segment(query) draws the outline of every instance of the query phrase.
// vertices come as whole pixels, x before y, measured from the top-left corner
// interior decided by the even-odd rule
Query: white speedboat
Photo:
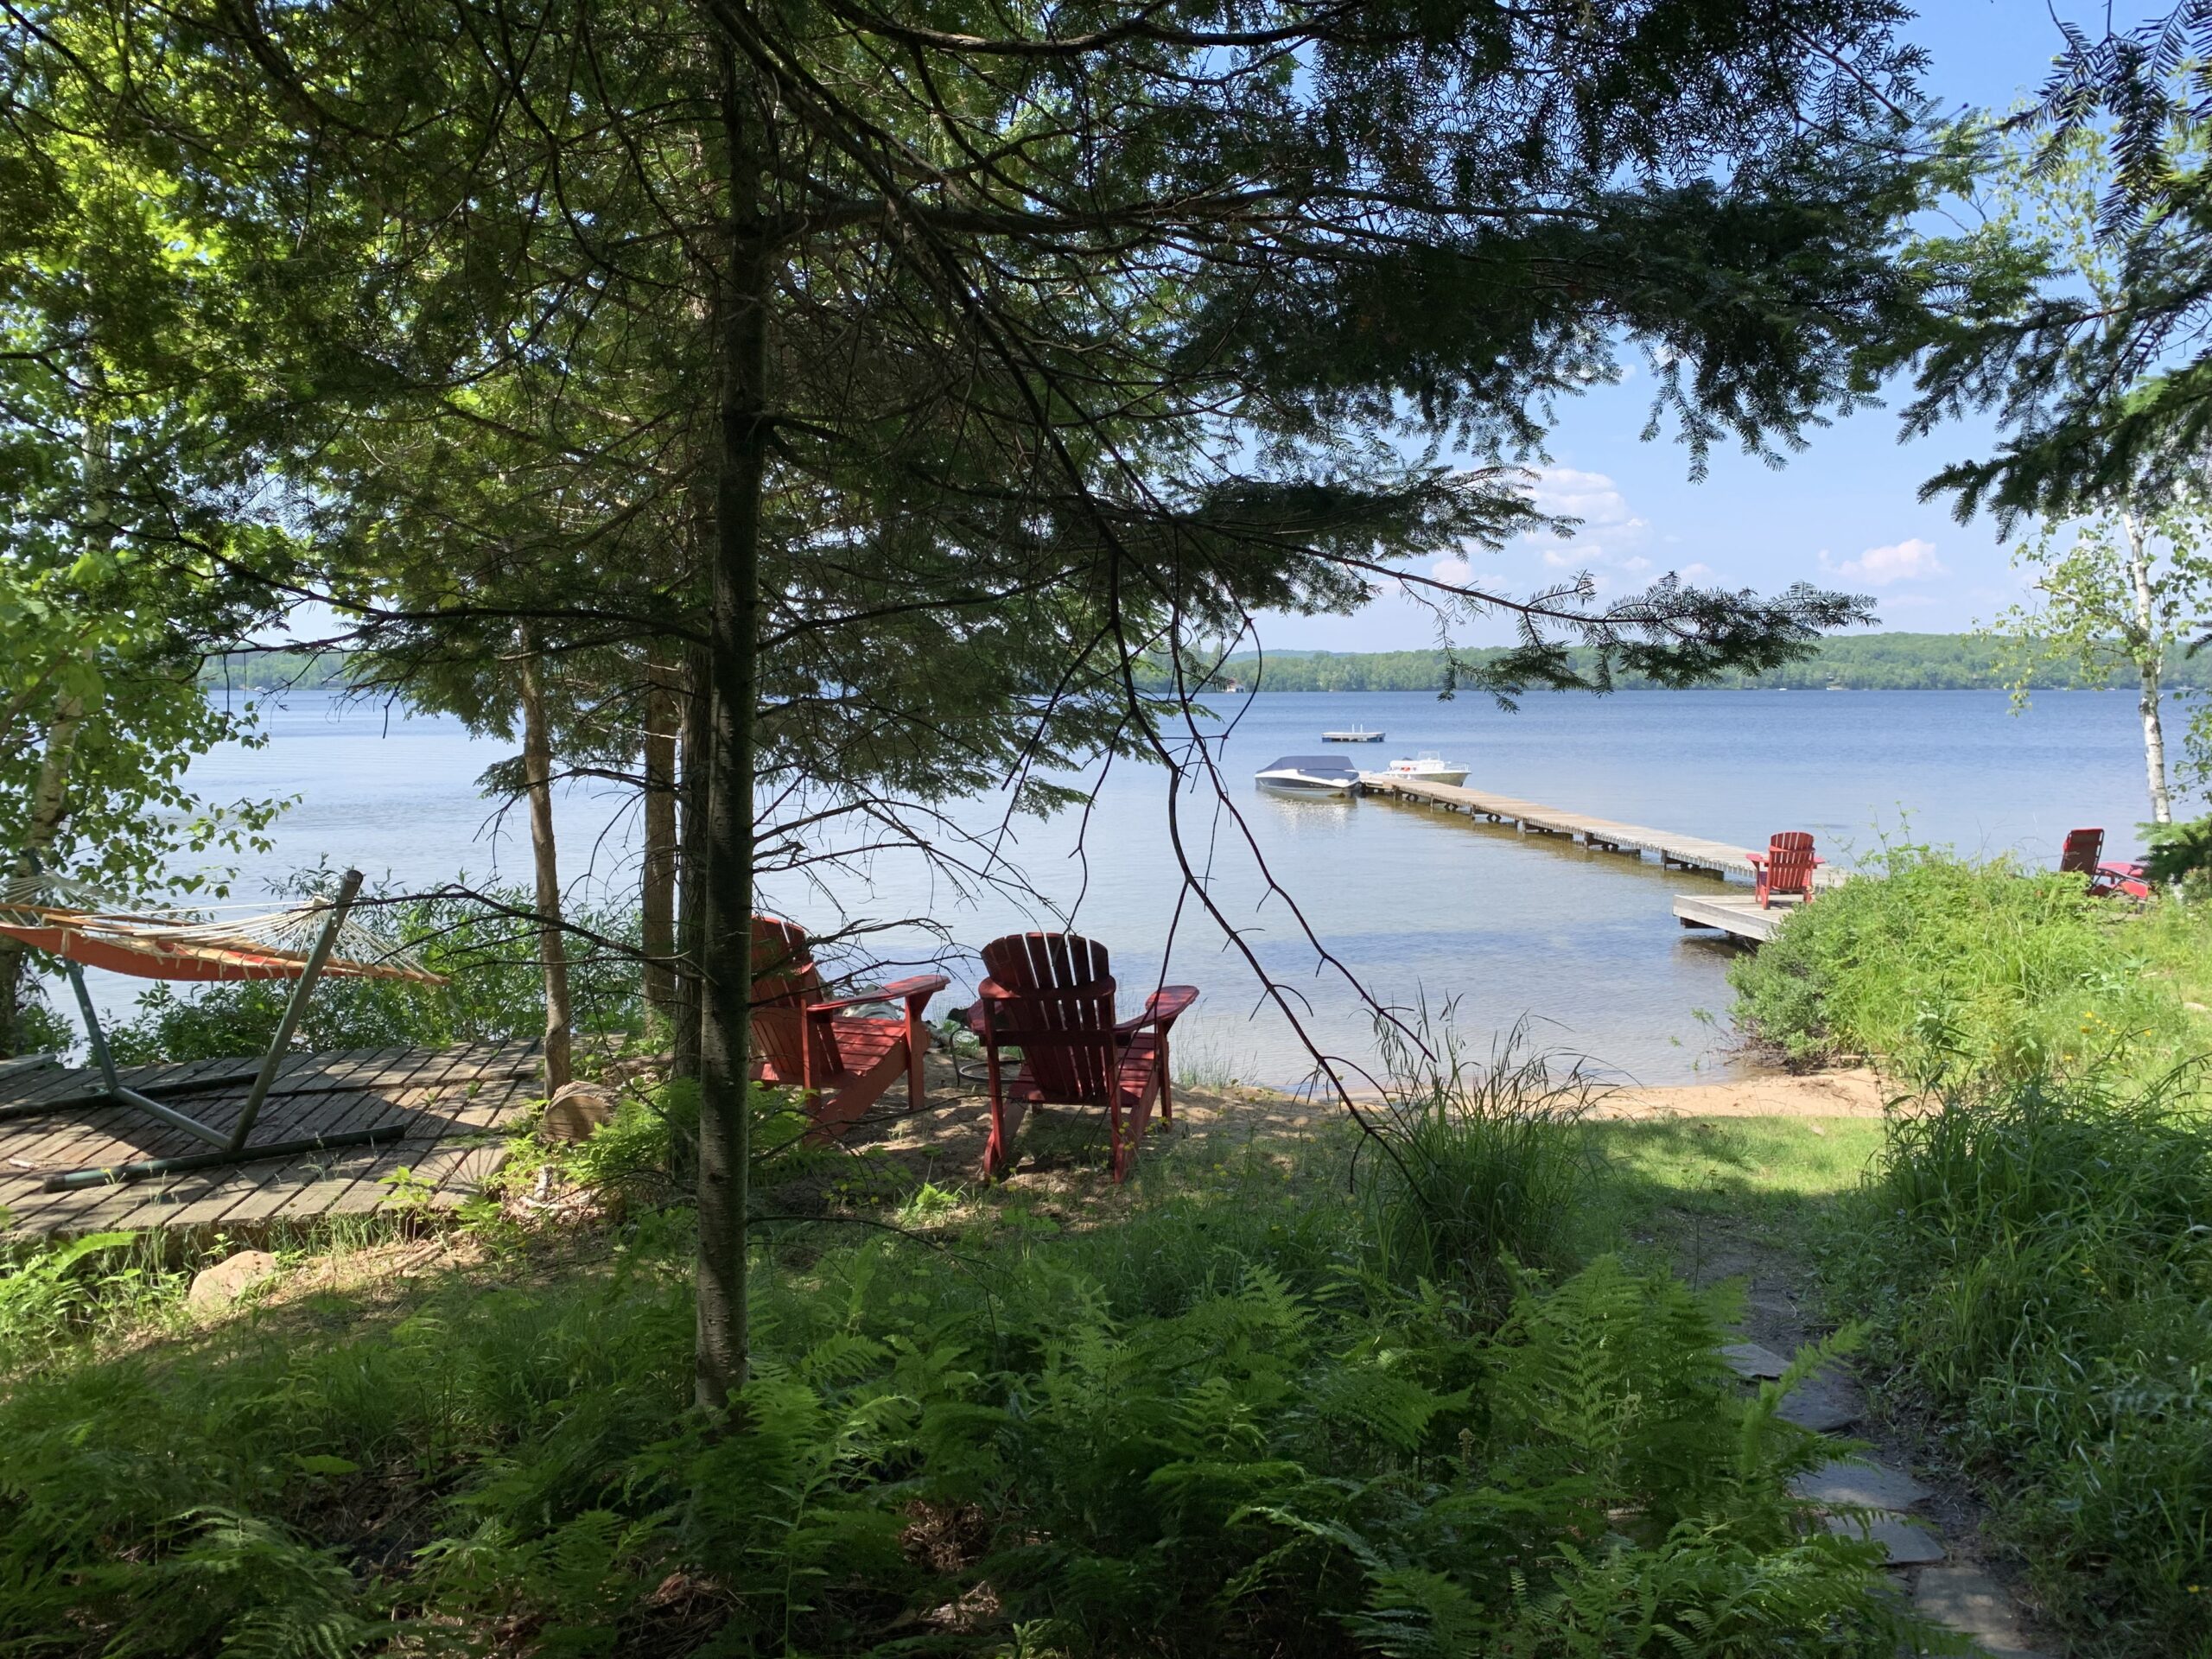
[[[1257,785],[1278,793],[1319,798],[1348,798],[1357,794],[1360,780],[1360,772],[1341,756],[1289,756],[1278,759],[1255,774]]]
[[[1416,758],[1395,760],[1389,764],[1386,772],[1392,778],[1452,786],[1462,785],[1468,775],[1468,769],[1445,762],[1436,752],[1422,751]]]

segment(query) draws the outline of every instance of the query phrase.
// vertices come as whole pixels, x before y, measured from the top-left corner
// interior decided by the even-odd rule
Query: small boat
[[[1388,734],[1382,730],[1370,731],[1362,727],[1356,726],[1351,731],[1325,731],[1322,735],[1325,741],[1348,743],[1382,742]]]
[[[1255,773],[1255,782],[1260,787],[1280,793],[1319,798],[1350,798],[1357,794],[1360,783],[1360,772],[1340,756],[1287,756],[1276,760]]]
[[[1468,769],[1444,762],[1436,751],[1422,751],[1414,759],[1401,759],[1392,761],[1387,769],[1387,775],[1392,778],[1452,786],[1462,785],[1468,775]]]

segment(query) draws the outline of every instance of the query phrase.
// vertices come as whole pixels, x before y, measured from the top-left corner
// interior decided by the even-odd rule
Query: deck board
[[[435,1208],[460,1205],[505,1160],[501,1131],[540,1096],[538,1045],[474,1043],[448,1050],[393,1048],[288,1056],[254,1131],[255,1141],[296,1140],[396,1124],[402,1137],[373,1147],[328,1147],[289,1160],[264,1160],[65,1192],[42,1191],[48,1173],[199,1152],[205,1144],[124,1104],[82,1106],[0,1122],[0,1202],[10,1235],[52,1235],[144,1227],[242,1230],[270,1223],[378,1210],[397,1196],[384,1178],[404,1165],[430,1188],[423,1198]],[[99,1074],[86,1067],[0,1081],[0,1108],[96,1087]],[[126,1084],[141,1087],[249,1069],[251,1062],[225,1059],[172,1065],[136,1066],[121,1072]],[[183,1097],[178,1106],[219,1130],[235,1122],[249,1090],[241,1084]]]
[[[1770,908],[1762,908],[1752,897],[1738,893],[1724,894],[1675,894],[1672,912],[1683,926],[1714,928],[1751,943],[1762,944],[1771,939],[1796,906],[1787,900],[1779,900]]]

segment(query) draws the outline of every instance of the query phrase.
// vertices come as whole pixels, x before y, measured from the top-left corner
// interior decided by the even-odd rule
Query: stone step
[[[1790,1480],[1791,1492],[1809,1501],[1833,1506],[1855,1506],[1884,1510],[1903,1510],[1929,1496],[1931,1491],[1904,1471],[1870,1461],[1835,1459]]]
[[[1926,1528],[1891,1513],[1878,1512],[1870,1516],[1826,1516],[1821,1518],[1827,1529],[1839,1535],[1872,1541],[1884,1546],[1886,1565],[1901,1567],[1942,1561],[1948,1554],[1941,1538]]]
[[[1783,1420],[1814,1432],[1829,1433],[1858,1421],[1864,1412],[1863,1396],[1850,1378],[1834,1367],[1825,1368],[1791,1390],[1777,1414]]]
[[[1914,1592],[1914,1610],[1932,1623],[1971,1637],[1997,1659],[2037,1659],[2024,1649],[2013,1601],[2002,1585],[1980,1568],[1965,1566],[1930,1567],[1923,1572]]]
[[[1725,1363],[1739,1376],[1747,1379],[1767,1380],[1779,1378],[1786,1369],[1787,1360],[1756,1343],[1742,1342],[1723,1345],[1719,1351]]]

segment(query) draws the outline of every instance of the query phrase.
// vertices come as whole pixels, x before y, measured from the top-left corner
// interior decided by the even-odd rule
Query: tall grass
[[[1584,1122],[1598,1087],[1577,1062],[1563,1063],[1534,1046],[1525,1021],[1495,1040],[1486,1058],[1466,1054],[1448,1005],[1438,1019],[1419,1010],[1410,1032],[1378,1021],[1378,1042],[1390,1081],[1376,1118],[1381,1144],[1368,1153],[1363,1189],[1371,1236],[1385,1273],[1397,1282],[1467,1285],[1494,1308],[1510,1296],[1512,1264],[1548,1272],[1572,1268],[1587,1243],[1586,1205],[1598,1166]]]
[[[2000,1081],[2123,1064],[2141,1077],[2170,1069],[2206,1035],[2184,1006],[2212,949],[2212,915],[2163,905],[2146,918],[2123,905],[2088,898],[2081,878],[2024,870],[2007,860],[1976,864],[1926,847],[1888,849],[1864,874],[1789,917],[1777,938],[1731,968],[1738,1028],[1799,1063],[1872,1057],[1916,1084],[1977,1075]]]
[[[1847,1311],[1876,1313],[1891,1360],[1960,1427],[1955,1445],[1996,1502],[1998,1530],[2020,1551],[2044,1597],[2094,1652],[2148,1656],[2207,1653],[2203,1616],[2212,1596],[2212,1126],[2187,1102],[2186,1077],[2117,1088],[2081,1076],[1945,1096],[1931,1113],[1894,1116],[1879,1162],[1861,1198],[1845,1211],[1827,1271],[1833,1296]]]

